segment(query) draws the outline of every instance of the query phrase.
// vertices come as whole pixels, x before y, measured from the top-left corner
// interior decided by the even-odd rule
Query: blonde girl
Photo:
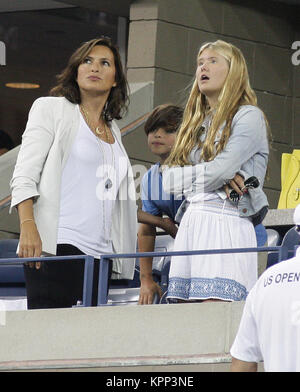
[[[266,171],[269,151],[268,147],[267,126],[264,114],[257,106],[256,96],[250,85],[246,62],[240,50],[231,44],[219,40],[212,43],[206,43],[200,48],[197,58],[197,68],[195,78],[184,113],[183,120],[175,145],[167,161],[163,176],[163,185],[166,192],[185,195],[186,201],[178,213],[177,219],[182,219],[175,241],[174,250],[219,249],[226,248],[257,247],[254,226],[261,223],[267,211],[268,203],[262,188]],[[243,300],[257,279],[257,257],[255,253],[241,254],[190,256],[174,256],[171,261],[168,300],[180,302],[189,301],[220,300],[230,301]],[[244,182],[251,176],[256,176],[260,183],[259,187],[243,193]],[[238,191],[241,199],[237,202],[231,202],[224,190],[229,184]]]

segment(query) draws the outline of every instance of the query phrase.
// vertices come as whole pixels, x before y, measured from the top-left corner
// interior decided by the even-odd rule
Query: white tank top
[[[119,187],[127,172],[127,159],[121,149],[117,140],[112,144],[105,143],[95,136],[89,128],[81,115],[79,129],[62,174],[60,210],[57,244],[65,243],[73,245],[86,254],[98,258],[103,254],[112,253],[111,231],[113,210]]]

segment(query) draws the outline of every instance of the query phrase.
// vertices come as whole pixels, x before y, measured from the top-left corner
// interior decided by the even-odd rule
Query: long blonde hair
[[[201,125],[210,110],[206,97],[199,90],[196,76],[194,81],[188,101],[186,105],[181,126],[179,129],[177,138],[173,148],[165,164],[172,166],[182,166],[190,164],[189,156],[193,147],[197,146],[202,147],[201,158],[205,161],[213,160],[215,156],[223,150],[230,136],[232,120],[240,105],[252,105],[257,106],[257,98],[249,83],[249,77],[246,63],[243,55],[240,50],[233,45],[221,40],[207,43],[201,46],[197,59],[206,48],[212,49],[224,57],[228,61],[229,69],[225,82],[218,98],[218,103],[209,129],[205,141],[201,144],[200,139],[202,130]],[[225,122],[225,125],[220,140],[215,150],[214,144],[217,132]]]

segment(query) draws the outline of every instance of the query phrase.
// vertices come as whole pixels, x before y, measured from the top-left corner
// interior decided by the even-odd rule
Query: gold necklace
[[[96,135],[101,136],[105,133],[107,140],[109,139],[107,132],[106,125],[104,122],[104,128],[102,131],[98,125],[95,129],[94,131],[93,128],[90,122],[89,118],[88,113],[84,108],[82,105],[80,105],[80,109],[89,127]]]

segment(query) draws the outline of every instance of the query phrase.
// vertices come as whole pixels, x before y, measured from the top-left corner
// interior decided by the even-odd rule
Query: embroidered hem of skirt
[[[191,299],[191,300],[196,299],[202,300],[211,298],[229,301],[241,301],[246,299],[248,293],[245,287],[239,283],[231,279],[221,278],[218,277],[214,278],[183,278],[171,277],[169,283],[167,298],[174,298],[186,300]]]

